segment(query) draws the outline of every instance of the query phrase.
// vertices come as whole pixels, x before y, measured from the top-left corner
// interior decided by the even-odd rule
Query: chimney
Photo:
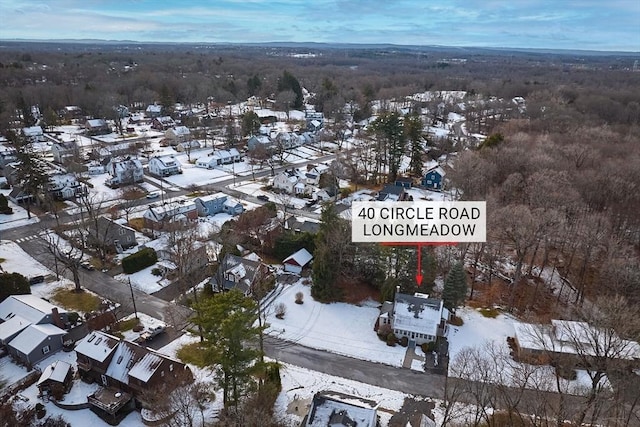
[[[65,329],[64,323],[63,323],[59,313],[57,307],[53,307],[52,310],[52,318],[54,325],[61,329]]]

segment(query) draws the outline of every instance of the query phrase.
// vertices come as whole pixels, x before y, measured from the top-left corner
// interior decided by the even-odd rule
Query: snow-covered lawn
[[[315,301],[310,294],[310,287],[300,282],[287,286],[267,309],[267,323],[270,325],[266,332],[270,335],[309,347],[328,351],[360,359],[383,363],[394,366],[401,366],[403,361],[406,349],[400,346],[390,347],[380,340],[373,329],[379,313],[378,303],[372,302],[363,306],[356,306],[344,303],[323,304]],[[280,303],[286,304],[286,313],[283,320],[275,317],[274,307]],[[294,300],[297,292],[302,292],[304,296],[304,304],[296,304]]]
[[[0,194],[4,194],[8,201],[8,206],[13,209],[13,214],[8,215],[0,214],[0,230],[13,228],[38,223],[40,219],[32,214],[30,220],[28,217],[28,213],[25,209],[9,200],[8,196],[11,192],[10,188],[5,190],[0,190]]]
[[[464,320],[464,324],[460,327],[449,325],[447,335],[450,359],[449,370],[450,375],[459,375],[452,366],[464,348],[473,348],[485,353],[485,357],[491,356],[494,364],[491,380],[495,382],[508,383],[515,386],[520,384],[521,378],[528,377],[526,388],[538,388],[550,391],[555,391],[555,369],[545,365],[534,366],[514,361],[509,354],[509,348],[507,344],[507,337],[516,335],[513,323],[516,319],[510,315],[501,314],[494,318],[487,318],[473,308],[463,307],[455,313]],[[581,370],[576,370],[577,379],[571,381],[560,379],[560,387],[565,393],[574,394],[582,394],[589,388],[591,381],[587,371]],[[610,382],[606,378],[601,382],[602,387],[611,388]]]
[[[129,280],[134,288],[146,293],[151,294],[160,290],[170,283],[167,279],[164,279],[160,276],[156,276],[152,274],[153,269],[159,268],[157,263],[153,265],[130,275],[122,274],[117,275],[113,278],[124,284],[122,286],[128,286]]]
[[[2,240],[0,242],[0,256],[3,260],[0,264],[0,268],[5,272],[16,272],[28,277],[51,274],[50,270],[41,264],[25,252],[22,249],[18,244],[12,241]]]

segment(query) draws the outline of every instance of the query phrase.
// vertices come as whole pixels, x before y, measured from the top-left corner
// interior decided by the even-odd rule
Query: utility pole
[[[133,305],[135,316],[135,318],[139,320],[136,306],[134,294],[132,286],[130,279],[128,281],[132,298]]]

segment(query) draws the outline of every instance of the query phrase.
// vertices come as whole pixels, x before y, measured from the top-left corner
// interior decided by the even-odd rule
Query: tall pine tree
[[[447,276],[445,282],[442,297],[445,307],[453,312],[463,303],[467,293],[467,279],[463,264],[460,262],[454,264]]]

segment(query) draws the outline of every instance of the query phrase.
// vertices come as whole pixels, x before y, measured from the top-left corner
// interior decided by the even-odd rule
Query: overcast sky
[[[89,39],[185,42],[272,42],[276,41],[350,43],[385,43],[422,45],[576,49],[614,51],[640,51],[640,0],[232,0],[45,0],[0,0],[0,39]]]

